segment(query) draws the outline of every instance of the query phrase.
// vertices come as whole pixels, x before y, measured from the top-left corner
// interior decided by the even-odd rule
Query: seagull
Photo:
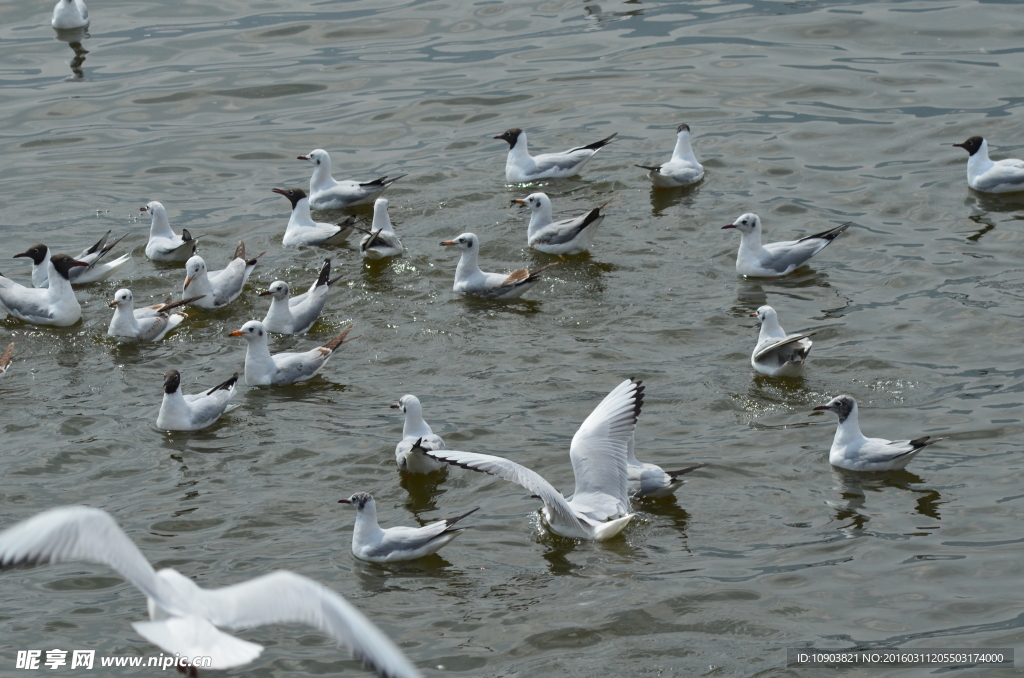
[[[110,262],[100,263],[100,259],[104,256],[126,236],[119,238],[109,245],[105,243],[112,232],[108,230],[96,244],[82,252],[76,259],[87,264],[85,268],[79,267],[73,268],[70,272],[70,282],[74,285],[86,284],[105,280],[131,259],[130,254],[126,254]],[[32,278],[33,286],[37,288],[48,288],[48,276],[46,263],[52,255],[48,247],[42,244],[35,244],[25,252],[18,254],[13,258],[26,257],[32,259]]]
[[[195,254],[197,247],[197,238],[193,238],[187,229],[183,229],[180,236],[174,233],[169,224],[164,206],[160,202],[152,201],[139,210],[143,212],[149,212],[152,217],[150,232],[150,237],[145,250],[148,258],[155,261],[172,262],[181,262],[186,261]]]
[[[228,336],[242,336],[247,342],[247,349],[245,361],[245,383],[250,386],[273,385],[286,385],[311,378],[326,364],[338,347],[355,338],[346,339],[353,326],[348,326],[326,344],[303,353],[282,353],[271,355],[267,343],[267,331],[260,321],[248,321],[238,330],[231,332]]]
[[[434,433],[422,417],[422,409],[419,399],[414,395],[406,394],[398,402],[391,405],[391,409],[401,409],[404,414],[403,439],[395,448],[396,461],[400,470],[424,474],[446,469],[447,464],[423,455],[423,450],[445,450],[446,446],[442,438]]]
[[[406,658],[397,646],[341,596],[310,579],[283,569],[232,586],[216,589],[202,589],[190,578],[169,567],[156,571],[110,515],[97,507],[71,506],[47,510],[0,533],[0,568],[81,560],[109,566],[146,595],[151,621],[132,623],[134,630],[169,655],[188,657],[212,657],[211,669],[224,670],[246,665],[256,659],[264,650],[263,646],[236,638],[220,628],[232,631],[272,624],[300,623],[312,626],[346,647],[381,678],[421,678],[421,674]]]
[[[309,330],[318,318],[325,304],[329,288],[338,278],[330,280],[331,259],[327,257],[322,264],[318,278],[307,292],[291,297],[289,284],[279,280],[272,283],[266,291],[260,293],[260,296],[272,296],[271,304],[263,323],[266,331],[281,334],[303,334]]]
[[[312,219],[310,212],[310,203],[304,190],[300,188],[285,189],[273,188],[273,192],[287,197],[292,205],[292,210],[282,243],[286,247],[293,247],[331,245],[341,244],[351,234],[356,218],[352,215],[344,221],[336,224],[316,222]]]
[[[631,518],[628,490],[627,447],[642,407],[644,388],[640,382],[628,379],[612,390],[582,424],[574,436],[570,448],[570,456],[576,481],[575,493],[567,500],[539,474],[515,462],[496,456],[467,452],[440,450],[423,450],[424,454],[447,463],[497,476],[523,486],[543,502],[542,515],[552,532],[565,537],[598,540],[609,539],[619,534]]]
[[[848,395],[839,395],[825,404],[812,409],[832,411],[839,416],[839,424],[830,451],[829,460],[832,465],[852,471],[878,471],[899,470],[905,468],[919,451],[943,439],[926,436],[913,440],[892,441],[879,438],[866,438],[861,432],[858,422],[858,408],[855,399]]]
[[[168,313],[173,309],[195,301],[200,297],[188,297],[175,302],[168,301],[162,304],[134,309],[132,292],[127,289],[120,289],[115,293],[114,300],[108,305],[115,309],[107,332],[108,336],[128,337],[142,341],[159,342],[186,317],[180,313]]]
[[[741,275],[755,277],[777,277],[789,273],[805,264],[813,256],[819,252],[849,227],[847,223],[820,233],[804,237],[797,240],[771,243],[766,246],[761,246],[761,223],[757,214],[748,213],[741,215],[734,223],[721,227],[724,229],[735,228],[741,233],[741,240],[736,263],[736,270]]]
[[[87,7],[82,0],[58,0],[54,7],[51,23],[52,28],[62,30],[69,29],[82,28],[89,25],[89,16]]]
[[[11,342],[0,357],[0,378],[3,378],[7,373],[13,361],[14,347],[14,342]]]
[[[952,145],[966,149],[969,154],[967,169],[968,184],[971,188],[982,192],[997,193],[1024,191],[1024,160],[1011,158],[997,161],[993,161],[989,159],[987,142],[981,136],[973,136],[963,143]]]
[[[508,274],[482,272],[478,265],[479,241],[474,233],[464,233],[454,239],[441,242],[441,246],[453,246],[463,250],[457,267],[453,289],[458,294],[490,299],[514,299],[519,297],[540,280],[539,273],[559,263],[552,264],[533,270],[521,269]]]
[[[164,394],[156,424],[159,429],[170,431],[193,431],[202,429],[214,423],[226,410],[230,401],[236,393],[236,384],[239,375],[235,373],[231,378],[207,391],[199,394],[185,395],[181,391],[179,371],[171,369],[164,374]]]
[[[813,343],[808,339],[815,333],[787,335],[779,324],[776,311],[770,305],[764,305],[749,316],[757,318],[762,323],[757,343],[751,357],[751,365],[756,371],[769,376],[795,376],[800,375]]]
[[[331,210],[370,203],[394,182],[407,175],[400,175],[389,180],[386,176],[367,182],[360,182],[349,180],[338,182],[331,176],[331,160],[329,154],[324,149],[315,149],[307,155],[299,155],[298,160],[306,160],[315,166],[310,182],[310,195],[309,204],[315,210]]]
[[[530,247],[549,254],[560,255],[574,255],[587,251],[604,217],[600,212],[613,198],[584,214],[574,218],[553,222],[551,201],[546,194],[539,192],[530,195],[525,199],[514,199],[510,202],[531,208],[532,213],[528,228],[528,243]]]
[[[676,188],[694,184],[700,181],[704,175],[704,169],[693,153],[690,140],[690,127],[684,122],[677,127],[677,137],[671,160],[659,166],[635,165],[640,168],[649,170],[648,176],[656,188]]]
[[[266,253],[266,251],[250,259],[246,259],[244,242],[239,241],[234,256],[225,269],[208,272],[205,262],[198,254],[192,257],[186,262],[186,277],[183,287],[183,293],[188,292],[198,295],[195,305],[204,309],[221,308],[238,297],[241,293],[258,259]]]
[[[667,472],[657,465],[638,461],[634,453],[635,434],[629,438],[627,449],[627,466],[629,495],[647,498],[661,498],[670,496],[686,482],[682,476],[707,465],[701,464],[688,467],[681,470]]]
[[[29,323],[62,327],[75,324],[81,317],[81,308],[70,282],[70,271],[76,267],[85,267],[89,265],[76,260],[65,254],[54,254],[47,264],[47,273],[50,284],[46,289],[28,288],[14,282],[0,274],[0,309],[17,318]]]
[[[501,135],[492,138],[507,141],[510,147],[506,163],[506,182],[511,183],[522,183],[548,178],[564,178],[576,175],[598,150],[612,142],[617,133],[612,134],[604,139],[585,146],[575,148],[559,153],[550,153],[531,157],[528,151],[526,132],[519,128],[512,128]]]
[[[372,223],[370,229],[362,239],[359,246],[364,259],[378,260],[390,257],[400,256],[403,252],[403,247],[401,242],[394,230],[389,217],[388,210],[389,203],[387,199],[379,198],[374,202],[374,211]]]
[[[465,530],[452,528],[456,523],[479,509],[479,507],[457,517],[432,523],[422,527],[395,527],[383,529],[378,524],[374,498],[366,492],[357,492],[348,499],[342,499],[338,502],[355,506],[357,512],[352,541],[352,553],[357,559],[380,563],[412,560],[434,554]]]

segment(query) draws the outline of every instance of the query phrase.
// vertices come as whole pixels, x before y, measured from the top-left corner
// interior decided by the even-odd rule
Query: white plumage
[[[445,450],[446,446],[442,438],[435,434],[423,418],[421,403],[415,395],[406,394],[398,402],[391,405],[392,409],[400,409],[404,414],[403,439],[396,445],[395,456],[399,469],[413,473],[429,473],[448,468],[446,464],[424,455],[424,450]]]
[[[246,340],[245,375],[246,384],[250,386],[271,385],[285,385],[308,379],[318,373],[341,345],[350,339],[346,339],[353,326],[348,326],[326,344],[305,352],[285,352],[272,355],[269,350],[267,332],[263,324],[258,321],[247,321],[240,330],[230,332],[229,336],[238,336]]]
[[[801,373],[812,346],[810,338],[813,334],[797,334],[787,335],[779,323],[776,311],[770,305],[764,305],[750,316],[757,317],[761,324],[758,340],[751,357],[751,365],[756,371],[769,376],[797,376]]]
[[[594,143],[562,152],[542,154],[534,157],[529,154],[526,132],[519,128],[513,128],[494,138],[506,141],[510,145],[506,163],[506,182],[517,183],[529,182],[547,178],[566,178],[578,174],[586,163],[602,148],[613,141],[616,133]]]
[[[741,241],[736,260],[736,270],[741,275],[755,277],[778,277],[791,272],[807,263],[809,259],[819,252],[848,228],[849,224],[844,224],[820,233],[804,237],[794,241],[781,241],[762,246],[761,241],[762,226],[758,215],[751,213],[742,214],[734,223],[721,227],[725,229],[737,229],[741,234]]]
[[[648,177],[657,188],[676,188],[691,185],[700,181],[704,175],[704,169],[695,156],[691,146],[689,126],[684,123],[677,126],[677,138],[671,160],[659,166],[636,165],[638,167],[649,170]]]
[[[202,429],[213,424],[227,409],[230,401],[236,394],[237,373],[226,381],[206,391],[195,394],[186,395],[182,392],[180,373],[176,370],[170,370],[164,374],[164,393],[156,424],[157,428],[170,431],[193,431]]]

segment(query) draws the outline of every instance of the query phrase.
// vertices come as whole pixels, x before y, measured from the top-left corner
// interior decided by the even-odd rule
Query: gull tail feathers
[[[162,621],[135,622],[131,625],[141,636],[169,654],[177,653],[182,656],[193,657],[208,656],[212,658],[210,669],[222,670],[244,665],[254,661],[265,649],[260,645],[239,639],[218,629],[208,621],[199,617],[173,617]]]
[[[594,540],[601,541],[610,539],[620,534],[635,514],[630,513],[620,518],[599,524],[594,526]]]

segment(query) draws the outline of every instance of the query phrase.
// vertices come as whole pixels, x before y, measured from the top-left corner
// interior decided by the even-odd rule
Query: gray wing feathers
[[[794,334],[766,345],[758,350],[754,355],[754,361],[761,360],[769,354],[790,345],[817,334],[813,332],[806,334]]]

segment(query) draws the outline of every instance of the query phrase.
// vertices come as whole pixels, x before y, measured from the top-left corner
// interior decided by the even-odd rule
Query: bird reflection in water
[[[90,37],[87,26],[82,28],[68,29],[55,29],[55,39],[68,43],[74,54],[74,58],[70,62],[72,73],[68,80],[84,80],[84,70],[82,66],[89,52],[82,46],[82,41]]]
[[[940,493],[936,489],[911,486],[925,482],[920,476],[905,470],[875,473],[858,473],[832,468],[833,476],[837,483],[835,489],[841,492],[842,501],[828,501],[827,503],[835,512],[835,521],[842,523],[841,528],[851,536],[863,531],[870,518],[863,512],[868,492],[881,492],[889,488],[901,490],[919,495],[916,500],[915,513],[924,517],[940,520],[939,505],[943,503]]]

